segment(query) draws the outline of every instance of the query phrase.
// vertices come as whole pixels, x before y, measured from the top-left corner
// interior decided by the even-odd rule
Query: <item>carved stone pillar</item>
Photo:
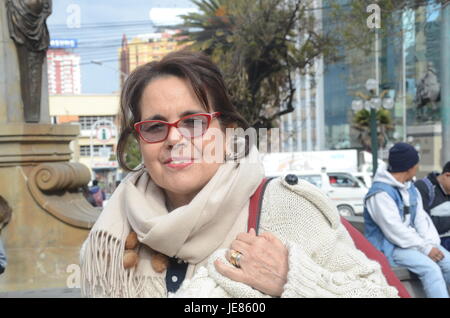
[[[51,8],[51,0],[9,0],[0,2],[0,195],[6,199],[13,211],[11,222],[3,231],[2,236],[8,259],[8,265],[4,274],[0,275],[0,291],[6,291],[66,287],[70,275],[67,271],[75,268],[79,262],[79,250],[90,229],[101,211],[91,206],[84,198],[79,188],[88,184],[91,177],[88,168],[80,164],[71,162],[70,143],[76,139],[80,132],[79,125],[50,125],[45,56],[45,51],[40,50],[47,42],[45,32],[41,33],[44,38],[42,43],[38,32],[31,35],[31,39],[21,39],[21,33],[17,31],[23,27],[36,26],[38,31],[44,20],[34,15],[48,15]],[[14,10],[7,11],[7,5]]]

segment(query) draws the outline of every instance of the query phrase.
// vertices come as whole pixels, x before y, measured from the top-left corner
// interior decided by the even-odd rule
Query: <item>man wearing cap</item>
[[[375,176],[373,184],[365,198],[364,218],[365,222],[365,236],[374,246],[385,254],[392,266],[402,266],[417,274],[422,282],[426,297],[448,297],[447,285],[450,281],[450,254],[441,246],[438,232],[428,214],[424,211],[421,196],[412,182],[418,168],[419,155],[414,147],[406,143],[397,143],[389,151],[388,168],[380,167]]]
[[[450,251],[450,161],[445,164],[442,173],[436,172],[431,172],[428,176],[423,179],[416,181],[415,185],[421,195],[424,209],[430,216],[441,238],[441,245]]]

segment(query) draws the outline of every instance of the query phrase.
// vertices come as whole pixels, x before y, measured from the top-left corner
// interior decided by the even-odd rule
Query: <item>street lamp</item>
[[[375,79],[368,79],[366,83],[366,88],[370,95],[366,95],[360,92],[355,93],[362,99],[354,100],[352,102],[352,110],[355,112],[361,111],[363,109],[370,111],[370,127],[371,139],[372,157],[373,175],[374,177],[378,167],[378,150],[377,127],[377,117],[376,119],[377,111],[381,108],[392,109],[394,105],[393,99],[389,97],[385,97],[388,92],[387,90],[383,91],[379,96],[377,93],[379,85],[378,81]]]
[[[122,75],[126,79],[128,76],[129,75],[120,70],[113,67],[108,66],[104,63],[102,61],[96,60],[91,60],[90,63],[105,67],[115,71],[116,72]]]

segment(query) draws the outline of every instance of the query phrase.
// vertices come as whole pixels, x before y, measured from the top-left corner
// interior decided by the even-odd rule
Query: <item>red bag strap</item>
[[[260,209],[261,210],[263,194],[267,185],[269,181],[273,179],[274,178],[264,178],[250,199],[249,209],[248,226],[248,232],[251,228],[255,229],[255,230],[258,235]]]
[[[388,281],[389,285],[396,287],[399,292],[399,296],[403,298],[407,298],[411,297],[406,289],[401,282],[395,275],[390,266],[385,256],[369,243],[362,234],[358,231],[345,219],[341,217],[341,221],[354,241],[357,248],[365,253],[367,257],[380,263],[383,273]],[[274,178],[264,178],[250,199],[248,222],[248,232],[252,227],[258,235],[259,219],[264,191],[269,181]]]
[[[354,242],[356,247],[366,255],[370,259],[378,262],[381,266],[382,271],[387,280],[388,284],[394,287],[398,290],[398,293],[401,298],[411,298],[410,294],[402,283],[397,277],[391,268],[389,262],[382,252],[378,250],[366,239],[362,233],[361,233],[351,225],[349,221],[342,217],[341,218],[341,223],[344,225]]]

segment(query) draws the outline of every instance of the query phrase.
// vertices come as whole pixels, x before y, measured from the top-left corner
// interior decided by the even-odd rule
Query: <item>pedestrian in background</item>
[[[430,216],[441,238],[441,245],[450,251],[450,161],[445,164],[442,173],[435,172],[431,172],[428,176],[423,179],[416,181],[415,185],[421,194],[424,209]]]
[[[83,195],[90,204],[94,207],[98,206],[88,186],[87,185],[83,185],[81,188],[81,191]]]
[[[94,199],[96,208],[97,207],[103,207],[103,202],[106,198],[105,192],[102,190],[98,183],[98,180],[93,180],[93,185],[90,189],[90,193],[91,193]]]
[[[417,274],[422,282],[426,297],[449,297],[446,284],[450,283],[450,253],[440,245],[440,237],[432,221],[423,208],[422,199],[420,194],[415,187],[412,181],[418,169],[419,155],[414,147],[406,143],[397,143],[389,150],[389,168],[380,167],[375,175],[374,182],[365,198],[364,220],[365,224],[365,236],[374,246],[384,253],[393,266],[402,266]]]
[[[0,197],[0,236],[1,234],[3,229],[7,226],[10,221],[12,213],[12,210],[5,199],[1,196]],[[7,264],[7,260],[6,253],[0,237],[0,274],[1,274],[5,271]]]

